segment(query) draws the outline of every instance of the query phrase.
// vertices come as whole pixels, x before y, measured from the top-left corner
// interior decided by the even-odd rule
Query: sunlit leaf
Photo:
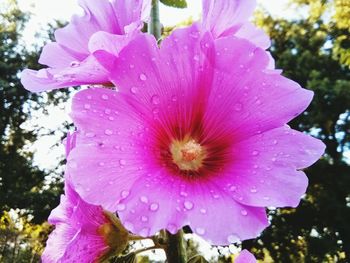
[[[159,1],[165,5],[177,8],[185,8],[187,7],[187,3],[186,0],[161,0]]]

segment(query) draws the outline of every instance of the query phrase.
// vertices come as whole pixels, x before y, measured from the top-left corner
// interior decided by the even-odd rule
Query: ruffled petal
[[[63,87],[76,86],[88,84],[105,84],[109,82],[107,72],[96,60],[94,56],[89,56],[85,61],[81,62],[77,62],[69,67],[61,69],[42,69],[38,71],[31,70],[25,69],[21,74],[21,82],[24,87],[28,90],[33,92],[37,92],[49,90],[62,88]]]
[[[49,43],[45,45],[40,56],[39,63],[43,65],[46,65],[53,68],[63,68],[68,67],[77,62],[78,61],[84,60],[86,56],[81,54],[75,53],[65,48],[57,43],[53,42],[54,43]]]
[[[42,262],[45,263],[52,263],[61,262],[61,260],[64,254],[67,247],[74,238],[77,233],[76,230],[67,224],[63,223],[59,223],[61,224],[57,224],[55,229],[50,235],[47,241],[45,249],[42,255]]]
[[[243,24],[235,34],[236,37],[246,39],[253,43],[258,47],[262,48],[263,49],[267,49],[271,46],[271,41],[268,35],[261,29],[256,27],[256,26],[249,22]]]
[[[118,213],[126,228],[135,233],[145,236],[152,235],[162,229],[166,229],[174,234],[185,225],[189,225],[195,233],[201,236],[211,243],[216,244],[225,245],[243,240],[257,237],[268,224],[265,209],[249,207],[239,204],[226,194],[216,187],[215,182],[197,179],[181,178],[171,175],[167,169],[159,167],[153,170],[148,170],[149,174],[138,180],[133,184],[130,194],[120,202]],[[220,222],[220,224],[213,224],[213,222]]]
[[[245,23],[249,18],[251,16],[256,5],[256,1],[254,0],[203,0],[203,25],[208,31],[212,32],[215,38],[219,37],[224,34],[228,32],[232,33],[237,31],[243,23]]]
[[[308,182],[307,178],[303,172],[298,170],[309,166],[316,162],[324,152],[325,146],[321,141],[302,133],[292,130],[287,127],[275,129],[259,135],[257,135],[233,145],[232,162],[232,166],[222,173],[222,179],[218,179],[220,185],[228,190],[235,199],[242,204],[254,206],[263,206],[284,207],[288,206],[295,207],[299,204],[301,196],[305,193]]]

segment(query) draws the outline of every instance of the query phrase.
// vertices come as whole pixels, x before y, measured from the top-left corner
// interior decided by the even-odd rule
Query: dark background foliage
[[[294,128],[311,134],[323,140],[327,146],[326,154],[319,162],[306,170],[310,183],[307,193],[297,209],[270,209],[271,226],[257,239],[243,242],[242,246],[249,249],[264,262],[350,262],[350,166],[346,154],[349,158],[350,114],[350,1],[342,0],[293,0],[292,8],[297,12],[301,10],[308,10],[308,16],[293,21],[272,17],[263,10],[256,14],[256,23],[268,32],[272,39],[271,51],[276,61],[277,67],[284,70],[283,74],[315,92],[314,100],[306,112],[291,123]],[[26,67],[38,68],[37,62],[41,47],[27,48],[20,35],[29,17],[18,9],[16,2],[12,0],[0,4],[0,190],[0,262],[37,262],[50,228],[45,222],[50,210],[57,205],[62,188],[60,176],[51,176],[59,171],[44,171],[33,165],[33,154],[25,147],[35,141],[40,133],[40,127],[34,127],[30,130],[22,128],[23,124],[30,119],[33,112],[50,104],[58,104],[67,100],[69,91],[59,91],[44,95],[31,94],[22,88],[19,79],[19,72]],[[20,218],[14,220],[7,212],[15,208]],[[195,254],[196,246],[193,242],[188,242],[189,254]],[[222,256],[219,262],[230,262],[233,259]],[[53,26],[48,28],[47,39],[52,35]],[[163,1],[173,6],[176,1]],[[16,222],[22,224],[22,229],[16,226]],[[55,131],[46,131],[52,135]],[[56,161],[62,164],[61,160]]]

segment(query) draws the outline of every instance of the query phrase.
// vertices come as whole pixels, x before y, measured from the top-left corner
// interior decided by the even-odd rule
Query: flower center
[[[194,140],[190,138],[186,138],[180,141],[176,140],[173,141],[170,147],[173,162],[182,170],[187,171],[198,171],[202,166],[204,158],[205,160],[206,154],[205,149],[198,143]]]

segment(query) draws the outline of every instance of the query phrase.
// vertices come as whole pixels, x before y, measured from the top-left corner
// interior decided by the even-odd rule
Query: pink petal
[[[25,69],[21,74],[21,82],[26,89],[33,92],[37,92],[71,86],[75,86],[87,84],[100,84],[109,83],[107,73],[96,60],[93,56],[89,56],[85,61],[77,63],[69,67],[61,69],[42,69],[38,71],[31,70]]]
[[[98,262],[98,258],[100,257],[109,250],[109,247],[104,243],[103,238],[99,236],[97,232],[92,232],[90,233],[85,230],[81,230],[67,246],[64,254],[62,258],[62,262],[82,262],[91,263]]]
[[[257,206],[265,206],[282,207],[289,206],[296,207],[299,203],[301,196],[305,193],[308,182],[308,180],[304,173],[297,170],[309,166],[316,162],[324,152],[325,146],[321,141],[302,133],[292,130],[287,127],[282,128],[278,128],[250,138],[233,145],[232,166],[222,173],[227,179],[218,180],[220,185],[227,188],[229,193],[239,202],[246,205]]]
[[[67,247],[76,234],[76,230],[67,224],[63,223],[59,224],[57,224],[55,229],[50,235],[47,241],[45,249],[42,255],[42,262],[45,263],[52,263],[61,262],[61,260]]]
[[[256,27],[256,26],[249,22],[243,24],[235,34],[236,37],[243,38],[248,40],[253,43],[257,46],[263,49],[267,49],[270,47],[271,43],[269,36],[264,32],[265,31]]]
[[[195,233],[203,237],[213,244],[225,245],[242,240],[253,238],[259,235],[268,224],[264,208],[256,208],[243,206],[236,202],[220,189],[216,187],[215,182],[210,182],[203,180],[199,180],[193,181],[182,178],[171,176],[166,169],[156,168],[148,175],[135,182],[129,195],[120,202],[121,209],[118,213],[122,221],[128,229],[138,234],[146,236],[154,234],[161,229],[165,228],[174,233],[184,225],[189,225]],[[213,224],[213,222],[220,222],[220,224]]]
[[[220,37],[224,33],[228,31],[237,31],[240,26],[247,21],[252,14],[254,9],[256,5],[256,1],[254,0],[203,0],[203,24],[205,28],[213,33],[214,37]]]
[[[45,45],[40,56],[39,63],[54,68],[60,68],[69,67],[72,63],[74,61],[79,61],[84,60],[86,56],[81,54],[75,53],[58,44],[59,43],[52,42],[54,43],[49,43]]]
[[[252,255],[249,251],[245,250],[242,250],[240,254],[235,260],[234,262],[237,263],[255,263],[257,262],[256,259],[253,254]]]
[[[147,141],[150,128],[143,120],[151,110],[144,108],[137,108],[142,106],[141,105],[129,103],[132,99],[132,93],[128,96],[123,97],[118,92],[106,89],[89,89],[78,93],[73,100],[73,105],[72,118],[79,131],[77,138],[77,146],[70,154],[68,160],[69,161],[67,171],[71,176],[76,189],[84,199],[91,203],[97,204],[101,204],[108,210],[114,211],[121,196],[123,191],[128,191],[133,183],[143,174],[142,166],[148,163],[150,157],[143,154],[145,150],[153,149],[153,146]],[[100,189],[104,189],[101,195]],[[90,180],[94,178],[97,180]]]

